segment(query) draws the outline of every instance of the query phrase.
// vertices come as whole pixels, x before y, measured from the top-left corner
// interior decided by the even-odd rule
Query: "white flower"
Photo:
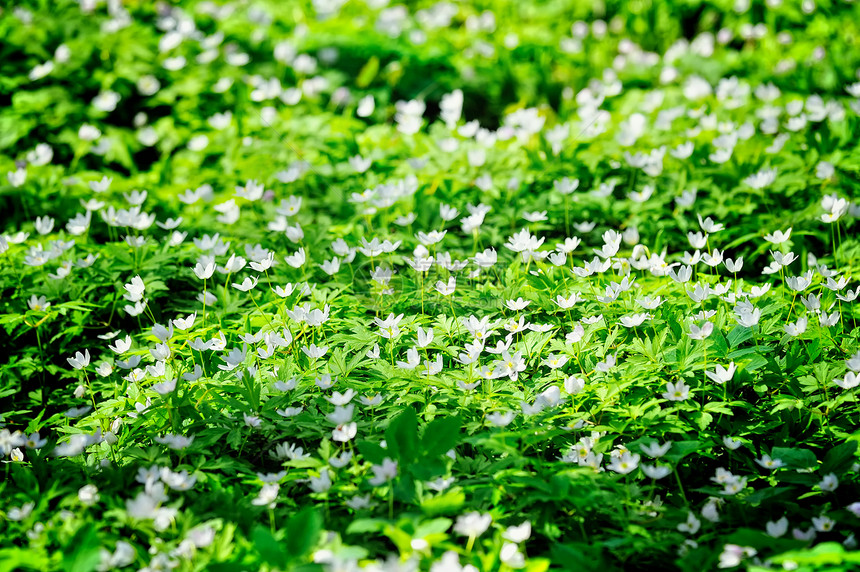
[[[85,368],[89,365],[90,361],[90,355],[88,349],[85,349],[83,353],[78,351],[75,356],[67,359],[68,363],[75,369],[77,370]]]
[[[696,517],[694,513],[690,512],[688,515],[687,520],[676,527],[678,531],[687,533],[693,535],[697,533],[701,525],[701,523]]]
[[[635,470],[639,465],[640,456],[637,454],[632,454],[628,451],[624,451],[621,455],[612,458],[608,467],[611,470],[620,474],[627,474]]]
[[[92,484],[87,484],[80,488],[78,492],[78,497],[82,504],[89,507],[99,501],[100,496],[98,493],[98,488]]]
[[[459,516],[454,526],[454,531],[462,536],[475,537],[479,536],[487,530],[492,522],[492,516],[488,513],[471,512],[464,515]]]
[[[257,497],[251,501],[254,506],[266,506],[273,509],[279,492],[280,485],[276,483],[268,483],[263,485]]]
[[[838,479],[834,473],[830,473],[825,475],[818,485],[822,491],[830,492],[835,491],[838,487]]]
[[[731,380],[736,370],[736,366],[734,362],[731,362],[728,367],[724,367],[718,364],[714,371],[706,371],[707,378],[708,377],[715,382],[721,384]]]
[[[828,532],[832,530],[836,524],[834,520],[826,516],[822,515],[822,516],[812,518],[812,522],[814,527],[816,531],[821,532]]]
[[[786,231],[782,231],[778,230],[772,233],[767,234],[764,236],[764,240],[772,244],[778,245],[788,241],[791,235],[792,228],[788,228]]]
[[[585,384],[585,380],[579,377],[573,375],[566,378],[564,382],[564,388],[567,393],[571,395],[576,395],[580,393],[584,388]]]
[[[723,442],[726,448],[730,450],[735,450],[743,444],[740,440],[736,440],[729,436],[725,436],[723,439]]]
[[[511,543],[505,543],[501,549],[499,557],[502,563],[511,568],[516,569],[523,568],[525,565],[525,557],[519,550],[517,544]]]
[[[689,396],[690,387],[686,385],[683,381],[679,380],[678,382],[667,382],[666,387],[666,391],[662,395],[663,398],[671,401],[685,401]]]
[[[452,276],[448,278],[447,282],[437,281],[435,288],[441,295],[446,296],[453,294],[456,288],[456,278]]]
[[[332,432],[332,440],[339,442],[345,442],[349,441],[355,437],[357,433],[357,423],[351,422],[337,426]]]
[[[12,521],[22,521],[29,517],[35,507],[35,502],[31,501],[23,504],[24,505],[9,508],[6,513],[7,518]]]
[[[713,333],[714,327],[714,323],[712,322],[706,321],[701,328],[695,324],[690,324],[690,331],[688,335],[691,339],[698,340],[703,340],[709,337]]]
[[[766,531],[768,535],[774,538],[779,538],[786,534],[788,528],[789,522],[786,517],[782,517],[777,521],[770,521],[766,523]]]
[[[342,395],[339,391],[334,391],[331,397],[326,397],[326,400],[334,405],[339,406],[345,406],[352,400],[356,393],[353,389],[348,389]]]
[[[768,455],[764,454],[761,459],[755,459],[756,463],[765,468],[770,469],[776,469],[780,468],[785,465],[781,460],[776,458],[772,458]]]
[[[129,283],[124,285],[126,292],[123,297],[130,302],[137,302],[141,300],[145,291],[145,285],[139,275],[133,277]]]
[[[672,470],[670,467],[663,465],[653,465],[641,464],[640,467],[643,472],[650,478],[657,480],[661,479],[671,474]]]
[[[497,427],[505,427],[512,422],[516,415],[513,411],[508,411],[504,412],[495,412],[487,414],[486,418],[488,422]]]
[[[432,327],[425,331],[421,326],[418,326],[416,332],[417,339],[417,343],[418,347],[423,348],[427,347],[433,341],[434,337],[434,333]]]
[[[332,482],[330,477],[328,468],[324,467],[320,472],[319,477],[309,476],[309,485],[314,492],[320,493],[328,491],[332,487]]]
[[[215,264],[214,259],[207,259],[205,263],[198,262],[195,266],[193,270],[195,274],[199,279],[204,280],[210,279],[215,270]]]
[[[166,434],[162,437],[160,436],[153,438],[157,442],[166,445],[170,448],[176,450],[180,450],[188,448],[192,444],[194,437],[188,437],[180,435]]]
[[[309,347],[307,346],[302,346],[301,348],[302,352],[306,354],[309,358],[316,359],[323,357],[329,349],[328,346],[317,347],[313,342]]]
[[[284,258],[287,264],[294,268],[299,268],[303,266],[306,261],[306,257],[304,248],[301,248],[293,254]]]
[[[527,520],[517,526],[510,526],[502,533],[502,537],[514,543],[519,544],[527,540],[531,535],[532,528],[530,521]]]
[[[800,318],[794,323],[789,323],[784,325],[783,328],[786,333],[787,334],[793,337],[797,337],[801,335],[807,330],[808,320],[805,316]]]
[[[653,458],[659,458],[664,456],[669,450],[671,448],[672,442],[670,441],[665,442],[663,445],[658,445],[656,441],[653,441],[647,445],[640,445],[640,449],[647,455]]]
[[[248,292],[256,286],[258,282],[258,277],[246,277],[241,284],[236,283],[232,283],[233,288],[244,292]]]
[[[83,124],[79,129],[78,135],[81,140],[88,141],[93,141],[97,139],[101,136],[100,130],[93,126],[87,124]]]
[[[833,380],[835,384],[843,389],[852,389],[860,385],[860,375],[859,375],[852,371],[847,371],[842,379],[836,378]]]
[[[374,474],[373,478],[369,479],[369,483],[375,486],[379,486],[396,478],[398,463],[387,457],[382,461],[381,465],[372,465],[371,469]]]
[[[744,558],[753,557],[758,552],[750,546],[744,547],[733,544],[728,544],[724,546],[723,551],[719,557],[719,568],[732,568],[740,565]]]

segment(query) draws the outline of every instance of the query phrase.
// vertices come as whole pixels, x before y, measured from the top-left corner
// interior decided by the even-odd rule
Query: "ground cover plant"
[[[32,1],[0,6],[0,412],[0,570],[418,570],[853,569],[860,565],[856,534],[860,523],[858,263],[860,164],[860,9],[852,2],[577,2],[324,0],[285,2]]]

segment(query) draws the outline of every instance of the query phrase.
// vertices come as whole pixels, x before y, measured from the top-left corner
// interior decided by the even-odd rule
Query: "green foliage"
[[[855,569],[860,521],[858,271],[860,9],[855,2],[432,1],[111,2],[25,0],[0,7],[0,377],[0,570],[476,570]]]

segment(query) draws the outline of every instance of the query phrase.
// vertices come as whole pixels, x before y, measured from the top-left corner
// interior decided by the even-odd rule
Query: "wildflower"
[[[194,439],[194,436],[188,437],[180,435],[166,434],[164,436],[160,436],[153,438],[157,442],[166,445],[171,449],[178,450],[182,450],[190,447]]]
[[[75,369],[78,370],[86,368],[90,362],[90,355],[88,349],[85,349],[84,352],[76,352],[75,356],[67,359],[68,363]]]
[[[666,387],[666,391],[662,395],[663,398],[670,401],[685,401],[689,396],[690,387],[685,384],[684,382],[680,380],[676,382],[667,382]]]
[[[724,263],[726,267],[730,272],[737,273],[741,271],[743,267],[743,258],[741,257],[736,260],[729,258],[725,259]]]
[[[294,268],[300,268],[305,264],[306,260],[306,256],[304,248],[300,248],[298,251],[291,255],[284,258],[287,264]]]
[[[495,412],[487,414],[486,417],[487,421],[494,426],[499,427],[505,427],[510,424],[513,420],[516,414],[510,410],[505,412]]]
[[[731,380],[736,370],[736,365],[732,361],[727,368],[717,364],[714,371],[705,371],[706,375],[714,382],[721,384]]]
[[[78,498],[83,505],[87,506],[91,506],[99,500],[100,496],[98,493],[98,488],[92,484],[87,484],[80,488],[78,492]]]
[[[676,528],[680,532],[684,532],[688,534],[693,535],[697,533],[701,525],[701,523],[692,512],[690,512],[685,522],[678,524]]]
[[[145,286],[140,276],[134,276],[129,283],[124,286],[126,292],[123,297],[130,302],[137,302],[143,299],[142,298],[145,290]]]
[[[565,355],[550,354],[544,361],[544,364],[552,370],[558,369],[562,367],[566,364],[569,359],[569,357]]]
[[[825,475],[822,480],[818,484],[819,488],[823,491],[828,492],[832,492],[837,489],[839,484],[838,479],[834,473],[830,473]]]
[[[774,458],[769,457],[771,456],[764,454],[761,459],[755,459],[756,463],[765,468],[770,469],[777,469],[782,467],[785,465],[780,459]]]
[[[339,442],[345,442],[349,441],[355,437],[357,433],[357,423],[353,422],[338,425],[332,432],[332,440]]]
[[[840,311],[835,311],[830,314],[823,312],[819,316],[819,324],[823,327],[831,327],[836,325],[839,321],[840,315]]]
[[[768,535],[774,538],[779,538],[783,536],[787,532],[789,523],[787,517],[782,517],[777,521],[770,521],[766,523],[766,531]]]
[[[271,509],[275,507],[276,502],[275,502],[278,495],[280,486],[276,483],[268,483],[263,485],[257,497],[251,501],[254,506],[265,506]]]
[[[328,350],[328,346],[317,347],[313,342],[309,347],[307,346],[302,346],[301,348],[302,352],[306,354],[309,358],[314,359],[318,359],[322,357],[326,354]]]
[[[394,479],[397,475],[397,469],[398,465],[396,461],[386,457],[380,465],[372,465],[371,468],[374,474],[373,478],[368,481],[374,486],[379,486]]]
[[[786,324],[782,327],[788,336],[797,337],[803,334],[807,328],[808,320],[805,316],[800,318],[796,322]]]
[[[379,335],[387,339],[397,338],[400,334],[399,323],[403,318],[403,314],[396,316],[393,313],[383,320],[374,317],[374,323],[379,327]]]
[[[788,241],[791,235],[792,228],[788,228],[786,231],[782,231],[778,230],[772,233],[767,234],[764,236],[764,240],[772,244],[778,245]]]
[[[331,488],[332,484],[328,468],[326,467],[320,470],[319,476],[309,476],[309,485],[314,492],[318,493],[322,493],[327,491]]]
[[[0,456],[7,456],[15,449],[27,443],[27,439],[22,435],[20,431],[11,432],[7,429],[0,429]]]
[[[205,264],[198,261],[193,270],[195,274],[199,279],[204,280],[211,278],[215,270],[215,263],[213,259],[205,260]]]
[[[672,445],[671,441],[667,441],[662,445],[658,445],[656,441],[653,441],[647,445],[640,445],[640,448],[644,453],[653,458],[659,458],[664,456],[668,452]]]
[[[499,557],[501,562],[505,565],[513,569],[523,568],[525,565],[525,557],[519,550],[518,546],[514,543],[507,542],[503,545]]]
[[[829,532],[834,529],[835,525],[836,524],[834,520],[826,516],[822,515],[822,516],[812,518],[813,528],[818,532]]]
[[[607,373],[613,369],[616,365],[616,354],[606,355],[603,361],[598,362],[595,366],[595,370],[603,373]]]
[[[746,488],[747,481],[747,477],[740,477],[734,476],[724,483],[723,495],[733,495],[737,493]]]
[[[705,322],[701,328],[695,324],[690,324],[690,331],[688,334],[689,337],[694,340],[703,340],[709,337],[713,332],[714,328],[714,324],[711,322]]]
[[[448,278],[447,282],[437,281],[435,288],[441,295],[446,296],[453,294],[456,288],[456,278],[452,276]]]
[[[728,544],[723,547],[723,551],[719,557],[719,568],[732,568],[740,565],[744,558],[754,557],[757,552],[754,548],[748,546],[744,547],[733,544]]]
[[[244,292],[247,292],[254,288],[257,284],[259,280],[255,277],[246,277],[241,284],[236,283],[232,283],[233,288],[237,289]]]
[[[835,384],[843,389],[853,389],[860,385],[860,375],[852,371],[847,371],[843,378],[836,378],[833,380]]]
[[[19,506],[11,507],[6,511],[6,518],[12,521],[21,521],[27,519],[30,515],[35,507],[35,502],[30,501]]]
[[[670,467],[663,465],[653,465],[641,464],[639,466],[645,475],[653,479],[658,480],[663,478],[671,474],[672,470]]]
[[[638,313],[636,314],[628,315],[620,317],[619,321],[623,326],[627,328],[631,328],[639,326],[652,317],[649,313]]]
[[[626,451],[619,456],[615,457],[611,460],[608,468],[613,471],[622,474],[627,474],[635,470],[639,465],[640,456],[637,454],[632,454],[628,451]]]
[[[461,535],[471,537],[477,537],[484,533],[489,527],[492,521],[492,516],[487,513],[471,512],[458,517],[454,526],[454,531]]]

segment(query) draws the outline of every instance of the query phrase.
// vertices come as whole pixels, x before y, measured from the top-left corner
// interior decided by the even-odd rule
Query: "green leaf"
[[[97,536],[95,526],[90,523],[80,528],[68,544],[70,551],[64,554],[62,562],[62,569],[68,572],[89,572],[96,569],[100,561],[100,543]]]
[[[388,522],[381,519],[376,519],[367,518],[363,519],[358,519],[349,524],[346,529],[346,534],[354,534],[374,532],[380,532],[387,526]]]
[[[453,521],[447,518],[437,518],[420,524],[415,530],[414,537],[421,538],[433,534],[440,534],[446,532],[450,527]]]
[[[367,62],[360,71],[355,81],[358,88],[365,88],[369,86],[378,73],[380,66],[379,57],[373,56]]]
[[[49,562],[46,555],[34,550],[15,547],[0,549],[0,572],[15,572],[23,570],[36,570],[41,571],[49,568]]]
[[[726,339],[719,330],[716,329],[711,337],[712,341],[711,349],[717,357],[724,358],[728,355],[729,347]]]
[[[293,516],[289,521],[286,528],[286,534],[285,543],[289,556],[294,559],[302,556],[308,553],[318,541],[322,530],[323,520],[321,515],[315,510],[311,508],[307,508]]]
[[[703,411],[697,414],[696,419],[697,424],[700,430],[704,431],[707,427],[713,420],[713,415],[707,412]]]
[[[828,451],[824,459],[822,467],[822,473],[833,473],[840,474],[844,472],[853,464],[855,455],[858,445],[857,441],[849,441]]]
[[[255,549],[261,557],[263,561],[274,566],[285,567],[287,563],[288,557],[282,545],[267,528],[259,525],[254,528],[251,537]]]
[[[408,407],[403,409],[401,413],[391,421],[385,433],[388,450],[393,458],[403,463],[406,463],[416,458],[416,454],[418,451],[418,423],[417,416],[414,409]]]
[[[796,564],[820,567],[831,565],[838,565],[844,562],[855,563],[860,562],[860,552],[855,551],[851,552],[846,552],[844,548],[838,543],[834,542],[826,542],[816,546],[813,548],[787,552],[772,558],[775,562],[780,563],[786,561],[791,561]]]
[[[678,441],[673,443],[669,451],[665,456],[665,458],[675,463],[677,463],[686,456],[696,451],[701,447],[701,443],[697,441]]]
[[[750,357],[749,361],[744,365],[744,369],[748,372],[753,372],[767,364],[768,360],[764,357],[757,353],[753,353]]]
[[[367,441],[357,441],[357,448],[364,458],[374,464],[381,464],[385,458],[389,456],[389,452],[378,444]]]
[[[771,452],[771,457],[780,460],[790,468],[795,469],[804,469],[816,467],[818,463],[815,454],[809,450],[797,448],[787,448],[775,447]]]
[[[440,495],[430,498],[424,499],[421,503],[421,508],[425,514],[432,516],[444,514],[459,514],[466,501],[465,493],[459,489],[447,491]]]
[[[737,324],[728,334],[727,339],[731,348],[735,348],[743,342],[752,338],[752,333],[751,329]]]
[[[461,425],[461,419],[457,416],[446,416],[437,418],[432,421],[424,428],[421,445],[424,454],[430,457],[435,457],[444,454],[455,446],[459,440]]]

